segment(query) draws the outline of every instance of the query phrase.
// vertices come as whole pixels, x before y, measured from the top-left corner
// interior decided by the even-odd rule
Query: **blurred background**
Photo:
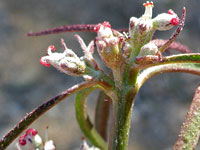
[[[68,47],[73,49],[79,56],[83,55],[82,51],[79,44],[73,35],[77,33],[66,33],[36,37],[27,37],[26,33],[30,31],[37,31],[68,24],[95,24],[105,21],[109,21],[113,28],[127,28],[130,16],[140,17],[144,13],[143,0],[103,0],[99,1],[85,0],[19,0],[15,1],[11,0],[1,0],[0,3],[0,101],[0,138],[28,113],[34,108],[45,101],[73,85],[78,83],[84,80],[81,78],[68,76],[58,71],[52,67],[48,68],[41,65],[39,62],[40,57],[46,55],[46,50],[49,45],[55,45],[57,51],[63,51],[62,47],[59,39],[64,38]],[[142,150],[167,150],[171,149],[177,138],[178,133],[192,99],[194,92],[200,82],[200,77],[192,75],[176,73],[169,73],[156,76],[145,83],[137,96],[133,112],[129,145],[129,149]],[[38,130],[40,135],[44,137],[45,126],[49,126],[49,138],[55,141],[58,150],[74,150],[79,148],[81,141],[82,134],[76,122],[73,95],[56,106],[36,121],[31,126]],[[153,14],[154,18],[158,13],[167,12],[171,7],[180,17],[184,5],[187,9],[186,25],[177,40],[189,46],[193,52],[200,52],[200,17],[199,0],[154,0],[154,9]],[[94,116],[95,101],[94,96],[99,95],[97,90],[88,100],[88,112],[92,120]],[[83,33],[78,33],[84,40],[87,44],[95,37],[94,33]],[[174,29],[164,32],[156,32],[156,37],[166,39],[173,33]],[[7,149],[14,149],[16,141]]]

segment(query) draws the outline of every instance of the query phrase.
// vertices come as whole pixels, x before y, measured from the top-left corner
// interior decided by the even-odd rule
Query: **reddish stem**
[[[190,53],[191,51],[187,46],[182,44],[178,42],[172,42],[167,49],[168,51],[168,49],[172,49],[178,51],[182,53]],[[159,48],[163,46],[164,46],[167,41],[168,40],[159,39],[155,39],[151,41],[153,43]]]
[[[52,34],[56,34],[66,32],[94,32],[94,28],[96,27],[96,24],[75,24],[73,25],[66,25],[62,26],[49,29],[44,30],[39,32],[30,32],[26,35],[29,36],[38,36]],[[124,28],[123,29],[119,29],[116,31],[123,32],[128,32],[128,29]]]

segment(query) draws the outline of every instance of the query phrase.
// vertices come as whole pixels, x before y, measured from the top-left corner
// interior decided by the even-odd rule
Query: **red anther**
[[[26,135],[29,135],[31,133],[32,136],[38,135],[36,134],[38,133],[35,129],[31,128],[26,131]],[[50,65],[50,64],[49,63],[49,65]]]
[[[26,135],[21,135],[23,136],[20,136],[19,140],[19,144],[22,146],[26,145],[26,138],[25,140]]]
[[[40,63],[45,66],[48,67],[50,67],[50,64],[43,61],[41,60],[43,59],[40,59]]]
[[[55,46],[51,45],[47,48],[49,49],[49,48],[54,51],[55,51]]]
[[[51,53],[51,50],[55,51],[55,46],[54,45],[50,45],[47,49],[47,54],[48,56],[50,51]]]
[[[145,7],[149,6],[153,6],[153,2],[148,2],[143,4]]]
[[[170,22],[171,22],[172,25],[177,26],[179,23],[179,18],[172,18]]]
[[[177,14],[171,9],[169,9],[168,12],[168,14],[172,15]]]
[[[101,26],[102,26],[106,27],[111,28],[111,26],[109,22],[104,21],[103,23],[100,23],[94,27],[94,32],[98,32]]]
[[[109,22],[105,21],[101,24],[105,27],[111,28],[111,26]]]

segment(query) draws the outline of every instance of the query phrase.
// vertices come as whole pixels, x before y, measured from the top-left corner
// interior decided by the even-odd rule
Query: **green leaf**
[[[200,130],[200,86],[197,87],[193,100],[185,118],[184,124],[183,122],[180,132],[180,133],[177,140],[175,145],[174,146],[174,150],[194,150],[197,144],[199,139],[200,133],[199,128]]]
[[[89,94],[96,89],[96,87],[92,87],[83,90],[78,93],[75,100],[75,107],[77,120],[80,127],[85,136],[88,138],[93,145],[103,150],[107,150],[107,144],[97,131],[90,120],[89,117],[86,112],[86,101]]]

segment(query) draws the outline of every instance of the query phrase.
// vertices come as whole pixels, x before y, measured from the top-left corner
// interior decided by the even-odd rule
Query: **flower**
[[[19,139],[19,144],[22,146],[26,146],[26,145],[30,148],[28,149],[40,148],[37,150],[41,150],[39,149],[43,150],[41,149],[43,142],[42,144],[42,140],[41,138],[38,134],[38,133],[35,129],[31,128],[27,130],[25,134],[21,135]]]
[[[130,38],[129,42],[126,43],[125,46],[126,53],[128,56],[132,54],[133,55],[137,56],[143,52],[140,53],[141,48],[152,40],[154,32],[157,30],[168,30],[175,26],[177,26],[179,23],[179,18],[176,13],[172,10],[171,9],[166,13],[159,14],[158,16],[152,19],[152,11],[154,6],[153,2],[151,2],[147,1],[147,2],[143,4],[145,8],[145,12],[144,13],[140,18],[132,17],[130,18],[129,29],[129,34]]]
[[[48,55],[41,58],[40,61],[41,64],[47,66],[48,68],[51,64],[53,66],[62,72],[63,72],[70,75],[77,76],[84,75],[86,67],[84,61],[81,60],[72,50],[67,48],[65,43],[63,39],[61,39],[61,42],[64,48],[64,52],[62,53],[52,53],[52,50],[55,51],[55,47],[51,45],[51,46],[48,47],[47,52]]]
[[[80,150],[101,150],[99,148],[92,146],[93,147],[89,147],[86,141],[84,139],[80,147]]]
[[[127,51],[128,55],[131,51],[135,54],[133,55],[138,55],[141,47],[145,44],[147,44],[152,38],[155,31],[154,27],[153,29],[152,14],[152,10],[154,6],[152,2],[147,1],[147,2],[143,4],[145,8],[145,12],[144,13],[140,18],[132,17],[130,18],[129,29],[130,40],[129,43],[126,44],[127,47],[129,47]]]
[[[156,17],[153,20],[154,28],[158,30],[168,30],[175,26],[177,26],[179,23],[179,18],[176,13],[172,10],[170,10],[172,9],[168,10],[168,13],[164,13],[160,14]]]
[[[120,66],[120,65],[122,61],[122,53],[121,51],[123,40],[122,36],[119,35],[122,35],[118,32],[117,31],[113,32],[109,23],[110,22],[104,22],[102,23],[97,25],[94,29],[95,32],[97,32],[97,36],[96,41],[97,49],[99,54],[106,65],[107,66],[110,68],[114,69]]]
[[[44,150],[55,150],[56,149],[54,144],[52,140],[48,140],[50,141],[46,141],[44,146]]]
[[[21,135],[19,139],[19,145],[26,149],[27,147],[30,150],[54,150],[56,149],[53,141],[52,140],[48,140],[48,134],[46,129],[45,134],[45,142],[42,141],[42,138],[41,138],[36,130],[32,128],[31,128],[27,130],[26,130],[25,134]],[[17,148],[20,149],[22,148]]]

